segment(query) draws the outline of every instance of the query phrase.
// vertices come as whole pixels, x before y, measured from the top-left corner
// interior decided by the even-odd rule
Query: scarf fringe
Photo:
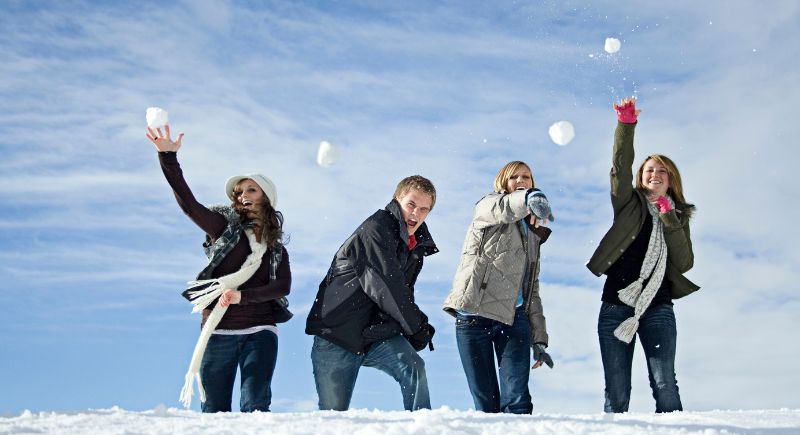
[[[189,286],[189,290],[186,292],[190,300],[192,301],[214,290],[213,285],[219,282],[217,279],[208,279],[204,280],[198,280],[186,282]],[[196,287],[198,289],[191,290]]]
[[[201,285],[210,284],[209,286],[197,291],[189,291],[188,293],[194,306],[192,310],[192,313],[200,312],[209,305],[221,295],[226,287],[225,283],[220,281],[217,279],[211,279],[209,280],[195,281],[189,282],[190,285],[195,284]]]
[[[618,291],[618,296],[620,300],[628,306],[635,307],[643,286],[643,280],[640,278],[633,282],[627,287],[623,289]]]
[[[629,344],[632,340],[639,326],[638,317],[634,316],[627,319],[615,329],[614,334],[618,339],[624,342]]]
[[[191,405],[193,394],[193,385],[195,377],[197,378],[198,385],[202,385],[199,376],[192,373],[187,373],[185,376],[185,382],[183,387],[181,391],[179,400],[183,404],[185,408],[189,408]]]

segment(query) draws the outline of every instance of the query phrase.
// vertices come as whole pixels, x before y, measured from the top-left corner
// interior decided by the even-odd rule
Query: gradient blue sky
[[[0,413],[118,407],[134,410],[176,405],[200,322],[178,293],[203,265],[202,233],[181,213],[157,165],[156,153],[145,137],[144,111],[149,105],[167,108],[174,131],[186,133],[179,157],[190,185],[203,203],[224,202],[223,183],[231,174],[258,171],[269,175],[277,185],[286,222],[294,281],[290,299],[296,318],[281,327],[278,365],[273,385],[275,411],[315,409],[316,397],[309,358],[311,338],[303,333],[305,317],[334,251],[363,218],[387,203],[399,178],[417,172],[436,184],[440,197],[427,222],[441,251],[427,262],[417,286],[418,300],[437,328],[434,353],[425,352],[433,405],[468,410],[472,405],[455,346],[452,319],[442,311],[474,202],[490,190],[495,172],[508,160],[526,160],[555,208],[554,235],[543,248],[542,293],[556,368],[533,371],[531,385],[536,412],[601,412],[603,380],[595,329],[602,281],[583,267],[611,220],[607,178],[615,117],[609,106],[616,99],[635,93],[644,112],[637,130],[638,155],[660,152],[671,156],[681,168],[687,198],[699,207],[692,228],[696,262],[689,276],[704,289],[675,303],[679,334],[677,374],[686,410],[800,407],[798,261],[796,188],[800,54],[800,3],[795,1],[613,2],[528,1],[288,2],[235,1],[135,2],[22,1],[0,1],[0,269],[4,282],[0,295]],[[351,406],[401,410],[400,390],[392,380],[373,369],[362,370]],[[636,350],[632,411],[653,411],[641,349]],[[577,138],[563,148],[549,141],[547,127],[560,119],[574,123]],[[340,161],[326,170],[313,161],[322,139],[340,147]],[[602,51],[606,36],[622,39],[622,51],[612,56]]]

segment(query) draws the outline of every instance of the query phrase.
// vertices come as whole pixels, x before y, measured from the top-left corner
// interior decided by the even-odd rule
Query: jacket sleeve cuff
[[[682,227],[682,225],[675,209],[673,209],[666,213],[660,214],[660,218],[665,227],[671,229],[677,229]]]
[[[161,163],[165,165],[169,165],[170,166],[178,164],[177,157],[177,152],[167,151],[163,152],[158,152],[158,156]]]
[[[548,239],[553,230],[548,227],[542,226],[537,227],[539,228],[533,228],[532,230],[540,239],[540,244],[544,244]]]

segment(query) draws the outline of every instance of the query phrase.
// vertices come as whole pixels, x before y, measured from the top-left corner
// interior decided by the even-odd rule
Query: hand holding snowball
[[[162,133],[162,129],[160,127],[155,130],[148,126],[147,129],[148,133],[146,135],[154,145],[159,152],[177,152],[181,146],[181,142],[184,135],[182,132],[174,143],[171,139],[169,123],[164,126],[165,132]]]
[[[626,124],[634,124],[637,122],[637,118],[641,111],[636,109],[635,105],[636,101],[636,97],[628,97],[615,104],[614,102],[613,107],[617,115],[619,121]]]
[[[531,213],[538,221],[532,221],[537,229],[540,222],[546,226],[548,220],[553,223],[554,219],[548,199],[540,189],[534,188],[526,194],[526,203]]]

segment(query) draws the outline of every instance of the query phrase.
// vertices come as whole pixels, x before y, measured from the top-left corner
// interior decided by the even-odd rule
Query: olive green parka
[[[586,266],[597,276],[601,276],[625,251],[638,235],[645,220],[652,218],[649,214],[646,195],[633,187],[634,135],[636,124],[627,124],[619,122],[616,128],[611,173],[610,171],[611,198],[614,214],[614,219],[611,227],[605,235]],[[689,222],[694,206],[679,204],[672,211],[660,215],[668,251],[665,277],[671,282],[671,295],[675,300],[691,293],[701,288],[682,275],[693,267],[694,258],[690,236]]]

